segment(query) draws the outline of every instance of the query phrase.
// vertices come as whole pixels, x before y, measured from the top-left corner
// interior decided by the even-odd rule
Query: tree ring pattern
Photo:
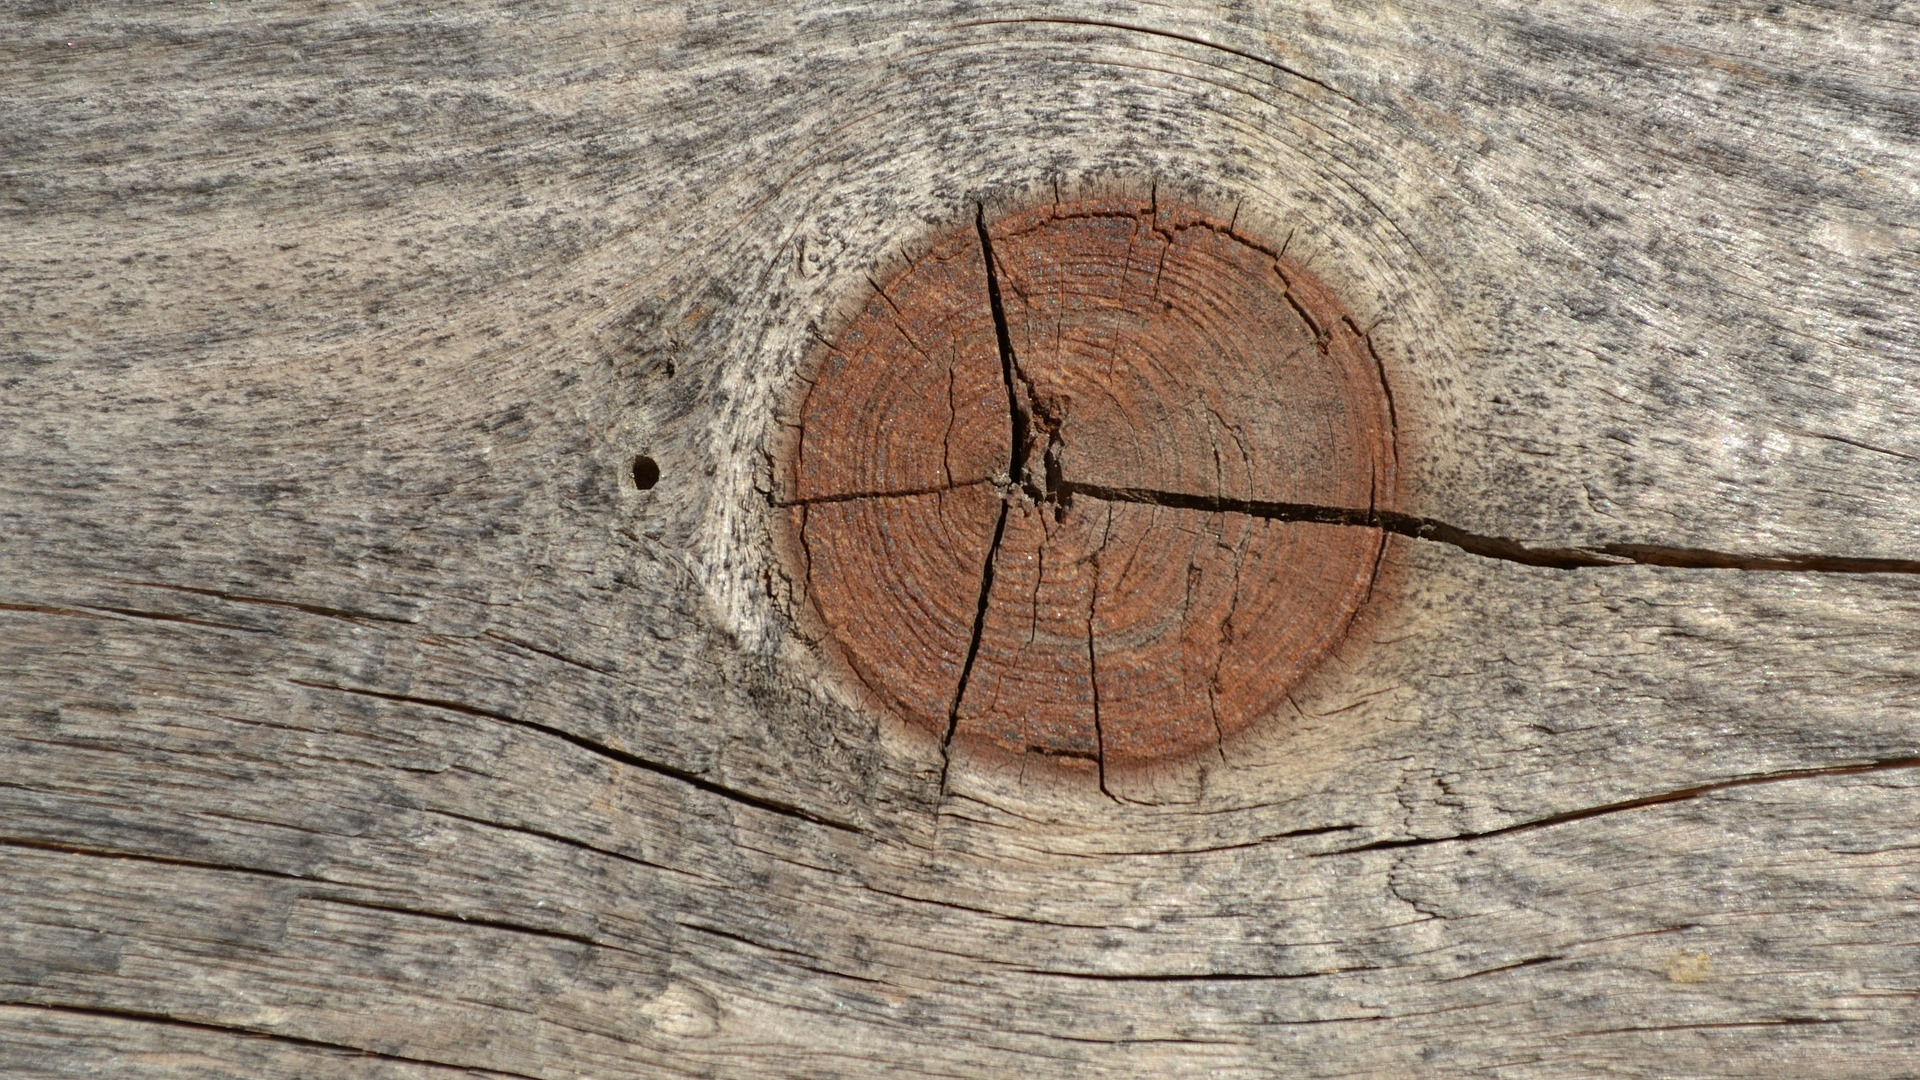
[[[819,348],[800,387],[795,434],[780,465],[777,498],[790,568],[827,640],[870,697],[935,738],[1103,770],[1207,751],[1286,706],[1289,693],[1334,651],[1371,594],[1386,547],[1376,521],[1395,493],[1394,404],[1369,341],[1332,292],[1294,258],[1197,211],[1161,203],[1103,200],[1041,206],[953,232],[882,284],[832,343]]]

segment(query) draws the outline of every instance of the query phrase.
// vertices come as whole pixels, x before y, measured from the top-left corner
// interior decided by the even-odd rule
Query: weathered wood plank
[[[1112,778],[1112,793],[955,761],[942,799],[939,746],[852,706],[794,631],[769,543],[768,492],[792,374],[884,274],[947,226],[1036,197],[1172,192],[1290,247],[1369,325],[1394,388],[1409,511],[1491,537],[1572,549],[1620,543],[1741,555],[1918,559],[1915,422],[1916,20],[1901,7],[1189,4],[1020,7],[949,5],[526,7],[213,6],[149,16],[38,4],[1,47],[0,306],[0,1068],[18,1075],[286,1076],[1439,1075],[1902,1075],[1917,1033],[1912,846],[1920,583],[1914,576],[1521,566],[1401,538],[1385,599],[1278,723],[1202,762]],[[662,465],[650,492],[627,479],[637,453]]]
[[[1491,1021],[1504,1039],[1435,1060],[1477,1070],[1519,1049],[1578,1071],[1588,1052],[1565,1044],[1575,1033],[1655,1071],[1805,1039],[1809,1056],[1843,1041],[1893,1048],[1911,1032],[1898,942],[1911,926],[1903,824],[1914,808],[1905,743],[1915,585],[1904,577],[1844,578],[1627,568],[1569,573],[1518,567],[1420,546],[1420,592],[1318,699],[1290,741],[1222,769],[1183,806],[1119,806],[1093,795],[965,782],[934,826],[924,778],[882,773],[856,796],[858,834],[727,799],[529,726],[568,728],[616,706],[449,698],[436,705],[314,690],[292,669],[274,696],[183,686],[157,658],[181,637],[230,634],[214,626],[19,613],[12,640],[86,636],[82,657],[127,694],[122,711],[66,709],[5,748],[32,783],[0,792],[10,830],[18,948],[9,998],[96,1009],[150,1010],[160,984],[168,1016],[429,1060],[546,1075],[557,1061],[646,1069],[696,1059],[548,1046],[537,1027],[504,1025],[488,1010],[521,1009],[648,1046],[649,1007],[703,1033],[699,1061],[786,1062],[797,1075],[912,1065],[930,1072],[1060,1058],[1118,1072],[1150,1066],[1147,1046],[1206,1042],[1199,1064],[1413,1068],[1418,1051]],[[1721,1029],[1708,1059],[1649,1017],[1703,1024],[1822,1024]],[[116,942],[97,965],[49,938],[48,924]],[[759,790],[810,793],[820,785],[767,770]],[[1621,653],[1662,655],[1669,673],[1621,670]],[[1474,671],[1502,671],[1490,701]],[[1120,1056],[1101,1057],[1084,1040],[1114,1040]],[[49,954],[85,970],[42,971]],[[1334,1025],[1300,1043],[1300,1022]]]

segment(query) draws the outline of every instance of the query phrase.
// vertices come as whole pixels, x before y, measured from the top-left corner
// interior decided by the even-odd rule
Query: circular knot
[[[1370,592],[1385,546],[1374,521],[1395,488],[1393,415],[1384,376],[1366,338],[1327,287],[1286,254],[1183,207],[1109,200],[1046,206],[954,232],[887,281],[811,366],[779,487],[791,573],[845,665],[878,702],[934,736],[1101,769],[1206,750],[1280,708],[1290,691],[1336,647]]]

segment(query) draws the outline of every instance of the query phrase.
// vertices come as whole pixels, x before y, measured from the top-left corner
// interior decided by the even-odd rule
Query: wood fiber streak
[[[1270,714],[1337,644],[1372,590],[1383,548],[1376,529],[1280,522],[1094,498],[1093,491],[1125,490],[1139,499],[1309,503],[1365,515],[1393,509],[1395,435],[1386,385],[1352,319],[1304,267],[1188,209],[1120,198],[1045,206],[947,237],[886,284],[816,362],[804,383],[788,527],[798,526],[801,576],[817,613],[866,688],[924,731],[1068,765],[1123,766],[1210,749]],[[942,528],[903,527],[927,488],[957,493],[953,460],[970,496],[941,507]],[[994,368],[985,349],[1004,333]]]

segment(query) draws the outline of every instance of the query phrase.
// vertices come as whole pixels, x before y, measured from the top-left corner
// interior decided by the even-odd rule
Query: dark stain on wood
[[[1288,693],[1335,648],[1376,587],[1396,485],[1392,396],[1368,344],[1335,296],[1295,260],[1196,211],[1156,203],[1107,200],[1048,206],[953,232],[882,286],[812,366],[782,487],[794,574],[847,666],[886,705],[929,734],[1094,771],[1203,752],[1283,707]],[[1321,521],[1263,508],[1317,508]]]

